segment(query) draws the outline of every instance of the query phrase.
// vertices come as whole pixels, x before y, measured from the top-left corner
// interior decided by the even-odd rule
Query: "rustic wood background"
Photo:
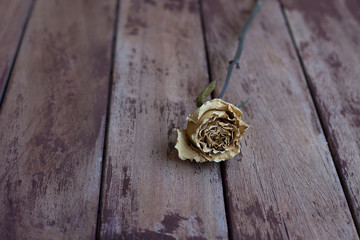
[[[0,0],[0,239],[288,239],[359,239],[360,219],[360,2],[356,0],[265,0],[247,35],[239,70],[234,71],[224,100],[238,105],[250,97],[252,101],[243,108],[245,122],[251,125],[241,143],[241,153],[234,158],[221,164],[213,163],[197,164],[177,159],[175,128],[185,128],[186,116],[195,110],[194,99],[212,79],[219,80],[214,96],[219,95],[226,74],[228,63],[236,49],[238,35],[255,4],[255,0],[40,0]]]

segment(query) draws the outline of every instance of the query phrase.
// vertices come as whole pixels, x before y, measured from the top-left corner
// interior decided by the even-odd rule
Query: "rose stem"
[[[244,41],[245,36],[252,21],[256,15],[259,11],[263,2],[263,0],[258,0],[255,7],[254,8],[246,22],[239,36],[238,40],[239,40],[237,49],[234,58],[230,61],[226,78],[223,88],[219,97],[221,99],[222,99],[225,93],[229,83],[231,75],[234,66],[235,64],[237,68],[240,68],[239,64],[239,60],[243,49]]]

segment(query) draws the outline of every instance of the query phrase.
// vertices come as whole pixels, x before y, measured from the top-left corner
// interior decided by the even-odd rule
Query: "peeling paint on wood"
[[[108,142],[103,191],[101,225],[101,239],[193,239],[227,239],[227,228],[220,171],[218,164],[202,164],[200,170],[197,164],[180,160],[174,147],[176,140],[175,128],[183,128],[186,123],[186,116],[196,108],[194,101],[197,95],[208,83],[205,54],[201,29],[198,0],[182,1],[165,0],[161,1],[135,1],[125,0],[120,3],[119,22],[112,94]],[[128,20],[130,16],[137,16],[136,35],[129,31]]]
[[[99,1],[36,1],[12,75],[0,113],[0,191],[7,194],[0,194],[0,238],[9,239],[25,239],[33,237],[37,239],[59,239],[70,236],[75,239],[87,239],[95,237],[101,166],[104,136],[104,124],[107,102],[108,84],[110,73],[111,42],[113,33],[114,11],[110,11],[104,16],[104,9],[115,9],[115,0]]]
[[[297,1],[295,8],[294,5],[295,1],[289,0],[283,0],[285,8],[293,34],[305,67],[315,103],[317,105],[335,162],[349,194],[350,205],[358,224],[360,224],[360,203],[359,199],[360,189],[360,81],[360,71],[359,67],[360,61],[360,1],[353,0],[328,1],[324,0],[308,3],[304,1]],[[312,19],[318,19],[322,29],[328,37],[324,39],[318,36],[317,31],[311,27]],[[307,11],[313,4],[329,9],[325,12]]]
[[[230,231],[233,239],[358,239],[356,231],[328,148],[315,111],[300,65],[295,57],[296,53],[285,24],[278,1],[270,0],[264,2],[263,8],[252,24],[245,41],[245,45],[240,65],[241,69],[233,72],[232,80],[224,99],[235,104],[241,103],[250,96],[251,102],[244,107],[244,120],[251,125],[242,142],[242,155],[225,163],[225,174]],[[207,44],[209,52],[211,72],[214,79],[224,79],[228,62],[236,48],[236,39],[249,13],[238,14],[253,7],[254,1],[244,1],[240,4],[235,1],[214,1],[203,2]],[[324,8],[322,15],[332,14],[333,6],[324,6],[314,3],[320,9]],[[338,65],[337,58],[334,54],[329,60],[331,64]],[[218,80],[219,84],[215,96],[219,93],[222,82]],[[315,10],[306,10],[309,15]],[[316,31],[325,26],[317,26]],[[230,23],[230,19],[239,19]]]

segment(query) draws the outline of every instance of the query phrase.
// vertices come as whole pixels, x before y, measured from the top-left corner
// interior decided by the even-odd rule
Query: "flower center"
[[[227,146],[231,145],[232,140],[234,135],[234,123],[233,123],[227,119],[213,119],[215,120],[209,122],[203,129],[200,133],[200,142],[203,143],[199,145],[204,149],[205,148],[211,149],[211,152],[215,153],[214,152],[213,150],[221,152],[225,150]]]

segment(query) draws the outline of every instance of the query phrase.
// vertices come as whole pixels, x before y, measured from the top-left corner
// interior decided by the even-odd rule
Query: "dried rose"
[[[246,130],[250,126],[241,120],[242,113],[240,109],[235,106],[220,99],[214,99],[205,103],[199,108],[187,117],[188,124],[186,129],[182,130],[177,130],[178,134],[177,143],[175,147],[178,151],[179,158],[183,160],[189,159],[198,162],[213,161],[218,162],[229,159],[233,157],[240,152],[240,141]]]

